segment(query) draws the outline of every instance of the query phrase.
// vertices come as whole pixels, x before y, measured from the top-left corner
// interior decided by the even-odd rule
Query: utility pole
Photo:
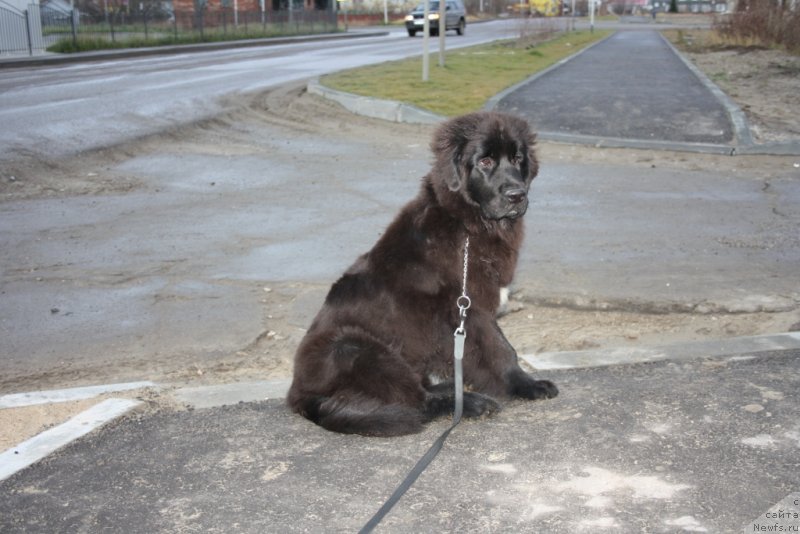
[[[424,0],[424,11],[423,34],[423,48],[422,81],[426,83],[429,79],[429,46],[430,28],[429,19],[430,9],[429,0]]]
[[[571,14],[570,12],[571,18],[571,30],[575,32],[575,16],[576,0],[572,0],[571,9]]]
[[[445,65],[445,44],[446,22],[446,0],[439,0],[439,19],[438,23],[439,59],[439,67],[443,68]]]
[[[343,9],[344,15],[344,20],[345,32],[349,32],[348,15],[347,5],[346,2],[348,0],[337,0],[337,1],[339,5],[340,9]]]

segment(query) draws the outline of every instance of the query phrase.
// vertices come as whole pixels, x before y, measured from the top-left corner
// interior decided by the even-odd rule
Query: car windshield
[[[439,3],[440,2],[431,0],[429,3],[429,10],[432,11],[438,11],[439,7]],[[425,7],[425,3],[421,3],[416,7],[415,11],[424,11]]]

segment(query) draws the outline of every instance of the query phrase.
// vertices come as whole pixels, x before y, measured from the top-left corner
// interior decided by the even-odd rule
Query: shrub
[[[778,0],[740,0],[736,11],[727,18],[717,20],[714,24],[714,29],[724,36],[737,42],[746,43],[755,41],[765,46],[781,46],[791,52],[800,53],[800,7],[790,8],[790,2]]]

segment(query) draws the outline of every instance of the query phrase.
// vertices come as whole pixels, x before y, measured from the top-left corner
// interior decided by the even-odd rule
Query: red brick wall
[[[260,11],[260,5],[259,0],[236,0],[239,11]],[[195,0],[173,0],[173,7],[175,11],[190,12],[194,10]],[[208,10],[218,10],[222,5],[222,0],[208,0],[207,7]],[[272,0],[265,0],[265,9],[271,10]],[[230,0],[230,6],[234,6],[234,0]]]

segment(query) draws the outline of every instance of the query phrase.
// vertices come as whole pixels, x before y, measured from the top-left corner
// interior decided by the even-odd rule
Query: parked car
[[[466,27],[466,11],[462,0],[446,0],[445,12],[446,16],[445,27],[445,31],[450,30],[455,30],[458,35],[463,35]],[[414,37],[418,31],[423,31],[424,27],[424,4],[421,3],[405,17],[405,25],[409,36]],[[439,0],[429,0],[429,24],[431,36],[438,34],[440,25],[439,16]]]

